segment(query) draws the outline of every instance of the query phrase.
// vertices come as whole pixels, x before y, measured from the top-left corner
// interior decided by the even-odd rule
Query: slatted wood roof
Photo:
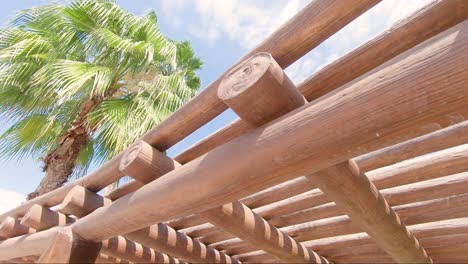
[[[234,263],[247,262],[376,263],[421,263],[468,262],[468,120],[468,2],[464,0],[439,0],[431,3],[351,52],[318,71],[300,84],[294,84],[283,70],[380,1],[315,0],[190,101],[128,148],[94,172],[51,192],[28,201],[0,216],[0,261],[19,262],[177,263],[182,262]],[[232,109],[240,118],[172,158],[162,153],[228,108]],[[124,176],[134,178],[104,197],[97,192]]]

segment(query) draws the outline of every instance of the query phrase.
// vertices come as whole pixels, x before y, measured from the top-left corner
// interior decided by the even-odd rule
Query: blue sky
[[[297,12],[309,2],[304,0],[140,0],[116,0],[122,7],[137,15],[141,15],[147,10],[153,9],[157,12],[159,25],[163,33],[174,40],[190,40],[196,53],[204,62],[203,69],[199,72],[202,82],[202,89],[214,80],[241,57]],[[387,29],[395,22],[411,13],[429,2],[428,0],[384,0],[369,11],[323,43],[287,69],[286,72],[297,84],[322,67],[353,49],[377,34]],[[23,201],[26,194],[33,191],[42,178],[41,163],[33,158],[20,161],[0,161],[0,213]],[[167,151],[169,156],[174,156],[189,146],[235,119],[236,115],[230,109]],[[0,0],[0,24],[5,26],[18,10],[51,2],[47,0]],[[9,126],[0,119],[0,133]]]

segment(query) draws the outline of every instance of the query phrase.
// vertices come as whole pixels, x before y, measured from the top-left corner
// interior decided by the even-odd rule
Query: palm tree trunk
[[[65,183],[66,183],[74,168],[80,151],[84,148],[92,132],[86,121],[86,115],[105,99],[110,97],[115,93],[116,89],[109,89],[104,96],[94,97],[85,101],[82,106],[70,129],[59,140],[58,146],[54,150],[47,154],[44,160],[44,165],[43,170],[46,174],[34,192],[28,194],[28,200],[49,192],[60,187]]]

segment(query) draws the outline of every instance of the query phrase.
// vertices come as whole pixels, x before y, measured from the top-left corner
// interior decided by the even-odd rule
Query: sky
[[[196,54],[205,64],[199,73],[202,83],[202,89],[215,80],[234,63],[272,33],[276,29],[311,1],[303,0],[140,0],[116,0],[119,5],[136,15],[141,15],[150,10],[155,10],[158,15],[158,23],[162,33],[174,40],[190,40]],[[362,44],[388,28],[397,21],[405,17],[429,2],[429,0],[384,0],[324,42],[285,70],[288,75],[295,83],[299,83],[319,69]],[[25,200],[25,196],[36,188],[42,177],[41,162],[34,158],[19,161],[0,161],[0,213],[18,205]],[[172,157],[203,138],[237,118],[231,110],[228,110],[168,150],[168,155]],[[0,0],[0,25],[4,28],[17,11],[52,2],[48,0]],[[0,118],[0,134],[10,125]],[[59,3],[66,1],[55,1]]]

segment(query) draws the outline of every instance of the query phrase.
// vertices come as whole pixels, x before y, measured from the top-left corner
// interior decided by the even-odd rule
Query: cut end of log
[[[282,69],[277,64],[269,53],[261,52],[251,57],[233,69],[228,73],[226,75],[220,84],[218,90],[218,97],[223,100],[227,100],[237,96],[252,86],[263,76],[270,66],[274,67],[278,73],[278,77],[281,77],[282,73]]]
[[[127,174],[126,170],[141,154],[144,150],[144,147],[148,145],[143,141],[139,140],[128,147],[128,148],[123,155],[121,159],[121,161],[119,165],[119,170]]]

